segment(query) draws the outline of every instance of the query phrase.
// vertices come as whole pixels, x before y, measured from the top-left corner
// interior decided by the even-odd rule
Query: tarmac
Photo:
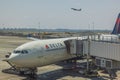
[[[99,76],[100,77],[91,77],[93,78],[87,77],[85,76],[80,74],[78,71],[72,70],[63,70],[63,66],[56,64],[53,64],[49,65],[41,67],[38,68],[37,79],[38,80],[110,80],[109,75],[104,73],[102,73],[99,71],[98,70]],[[2,70],[10,68],[9,64],[8,64],[5,62],[1,60],[6,57],[3,57],[9,52],[11,52],[18,46],[22,44],[33,40],[29,40],[26,38],[19,37],[13,36],[0,36],[0,80],[30,80],[29,78],[25,76],[21,76],[16,74],[13,74],[3,73]],[[120,80],[120,75],[119,77],[120,72],[118,70],[117,75],[119,76],[115,79],[113,80]]]

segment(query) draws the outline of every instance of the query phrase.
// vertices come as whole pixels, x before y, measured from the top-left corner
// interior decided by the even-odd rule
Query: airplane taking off
[[[77,11],[81,11],[82,9],[71,8],[72,10]]]
[[[20,71],[20,72],[24,73],[24,69],[25,71],[26,69],[32,72],[29,73],[31,74],[35,74],[36,72],[36,68],[39,67],[54,63],[56,62],[65,60],[77,57],[76,55],[72,55],[67,52],[67,47],[65,43],[65,41],[73,39],[76,39],[83,40],[88,38],[84,36],[85,37],[76,37],[64,38],[54,39],[38,40],[26,43],[20,46],[13,51],[4,61],[8,62],[10,65],[16,69],[19,69]],[[119,15],[115,25],[114,29],[112,33],[112,35],[101,35],[104,36],[112,36],[116,37],[117,35],[115,34],[120,34],[120,13]]]

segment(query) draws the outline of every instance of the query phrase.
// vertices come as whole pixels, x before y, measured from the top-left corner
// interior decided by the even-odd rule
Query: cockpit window
[[[14,50],[14,53],[17,54],[21,53],[22,54],[27,54],[29,52],[26,50]]]
[[[20,53],[22,52],[17,50],[15,51],[13,52],[15,53]]]
[[[25,54],[29,52],[26,50],[22,50],[21,54],[22,53]]]

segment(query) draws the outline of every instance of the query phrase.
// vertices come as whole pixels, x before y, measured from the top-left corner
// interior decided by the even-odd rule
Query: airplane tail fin
[[[120,12],[119,14],[115,24],[114,28],[111,34],[120,34]]]

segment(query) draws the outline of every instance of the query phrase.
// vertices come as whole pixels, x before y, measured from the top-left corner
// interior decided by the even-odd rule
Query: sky
[[[5,27],[12,28],[38,28],[40,27],[42,29],[92,29],[97,29],[108,30],[112,30],[115,24],[116,19],[120,11],[120,0],[0,0],[0,28],[7,28]],[[70,9],[72,8],[83,9],[80,11],[74,11]]]

